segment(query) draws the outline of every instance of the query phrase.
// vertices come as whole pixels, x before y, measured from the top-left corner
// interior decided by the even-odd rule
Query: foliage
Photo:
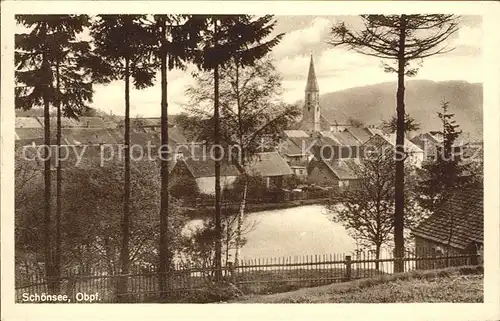
[[[336,191],[333,202],[329,207],[333,221],[343,224],[343,225],[361,247],[374,248],[377,259],[380,254],[381,247],[390,243],[394,229],[395,193],[395,175],[394,170],[395,156],[393,147],[382,143],[378,145],[375,144],[366,148],[366,155],[355,169],[355,173],[358,178],[354,188]],[[406,196],[405,207],[405,220],[408,226],[414,226],[420,217],[421,213],[414,198],[413,192],[415,185],[415,178],[412,167],[405,165],[405,192]]]
[[[233,200],[241,200],[241,196],[246,182],[247,186],[247,197],[255,199],[262,199],[266,192],[266,185],[265,181],[263,177],[258,175],[247,175],[245,178],[243,175],[239,175],[233,183],[231,187],[230,194]]]
[[[406,76],[415,76],[424,58],[445,53],[451,51],[446,48],[446,40],[458,31],[459,19],[453,15],[434,14],[422,15],[403,15],[361,15],[362,28],[358,31],[354,28],[348,28],[345,23],[340,23],[333,26],[331,31],[332,37],[330,43],[334,46],[343,46],[362,54],[383,59],[382,65],[385,71],[397,73],[398,81],[396,97],[396,151],[400,156],[404,150],[405,116],[405,89],[404,80]],[[398,257],[404,257],[404,237],[405,203],[404,187],[405,183],[403,159],[398,158],[395,164],[395,209],[394,232],[395,252]],[[395,267],[396,271],[404,271],[404,266],[398,262]]]
[[[280,100],[282,91],[281,84],[281,77],[275,68],[272,61],[268,56],[251,66],[241,67],[234,61],[227,64],[220,69],[219,90],[219,101],[221,108],[221,133],[224,144],[236,144],[242,147],[245,153],[243,157],[247,158],[258,151],[260,140],[270,135],[277,135],[281,129],[285,128],[289,121],[298,115],[298,110],[292,106],[284,105]],[[190,115],[196,117],[186,127],[198,127],[199,139],[209,141],[213,140],[213,122],[209,121],[201,122],[200,119],[211,119],[213,112],[213,77],[211,73],[206,72],[194,74],[196,83],[188,88],[186,92],[190,100],[187,106]]]
[[[357,119],[350,117],[348,120],[348,124],[353,127],[358,128],[366,127],[365,126],[365,124],[361,121]]]
[[[113,273],[118,271],[119,264],[118,255],[120,247],[122,203],[123,197],[123,166],[116,162],[104,167],[92,166],[65,168],[65,182],[62,195],[63,223],[62,235],[63,270],[77,269],[88,272],[90,268]],[[159,228],[159,184],[157,163],[145,162],[133,167],[131,178],[131,213],[137,219],[131,228],[130,250],[129,255],[132,263],[149,266],[157,264],[157,257],[154,253]],[[41,179],[31,178],[31,170],[19,162],[17,171],[16,198],[19,202],[16,208],[16,258],[28,257],[32,259],[28,263],[37,266],[40,254],[39,241],[41,230],[37,229],[39,217],[40,198],[35,193],[30,198],[32,191],[41,191]],[[174,250],[180,247],[179,231],[186,222],[181,204],[171,199],[170,244]]]
[[[200,193],[199,188],[194,178],[183,176],[174,181],[169,188],[169,191],[172,198],[183,200],[192,200],[196,198]]]
[[[50,101],[55,106],[55,99],[59,99],[63,106],[63,113],[69,117],[74,117],[85,112],[89,108],[87,104],[92,101],[93,92],[87,64],[90,54],[90,46],[87,41],[79,40],[78,37],[89,24],[89,18],[85,15],[19,15],[15,17],[17,22],[30,29],[30,32],[16,34],[15,64],[16,68],[16,108],[29,109],[33,107],[41,107],[45,82],[40,79],[45,78],[50,85]],[[60,77],[59,93],[55,85],[57,72]],[[42,65],[44,55],[49,65],[49,69],[44,69]]]
[[[405,114],[404,121],[405,122],[404,129],[405,133],[409,133],[411,132],[420,130],[420,124],[417,123],[415,119],[408,114]],[[397,128],[397,119],[394,115],[389,121],[385,120],[382,123],[382,127],[386,130],[391,133],[395,133]]]
[[[220,108],[219,82],[220,78],[219,69],[233,62],[236,68],[255,65],[256,61],[266,56],[274,46],[278,44],[283,34],[281,34],[269,39],[276,23],[271,15],[256,17],[248,15],[209,15],[200,17],[205,21],[206,28],[203,28],[202,37],[203,41],[199,46],[199,50],[194,60],[199,69],[205,71],[213,71],[213,87],[214,91],[213,100],[213,115],[214,127],[213,144],[221,145],[221,138],[220,121],[221,117]],[[215,257],[217,269],[216,277],[219,282],[222,277],[221,273],[222,257],[221,197],[220,174],[220,160],[215,160],[215,227],[217,235]],[[243,200],[238,222],[241,230],[242,214],[245,205]],[[240,233],[237,240],[241,239]],[[218,158],[218,152],[214,157]]]
[[[455,191],[474,183],[476,179],[470,169],[471,166],[462,162],[462,157],[461,152],[455,152],[454,147],[457,139],[461,133],[459,126],[454,119],[454,114],[449,112],[449,102],[443,102],[441,106],[442,111],[437,113],[442,123],[442,130],[441,132],[443,139],[442,145],[438,147],[434,158],[423,163],[422,168],[422,177],[421,182],[418,187],[421,194],[419,200],[422,207],[433,212]]]
[[[448,53],[453,49],[446,48],[446,40],[458,31],[459,23],[459,18],[453,15],[434,14],[426,15],[419,14],[415,15],[361,15],[362,29],[358,30],[349,27],[344,23],[335,24],[331,29],[332,39],[328,42],[335,46],[343,45],[359,53],[384,59],[398,61],[400,57],[404,60],[405,75],[410,76],[415,75],[418,70],[418,64],[423,59],[431,56]],[[385,64],[385,70],[389,72],[397,72],[399,67],[395,67]],[[400,38],[404,31],[404,39]],[[415,61],[417,65],[409,65]],[[404,43],[400,44],[402,39]]]
[[[182,264],[190,267],[211,268],[216,268],[215,261],[215,250],[217,238],[217,234],[215,228],[215,223],[213,218],[204,219],[201,225],[191,227],[187,233],[182,236],[182,249],[179,254]],[[236,240],[238,231],[237,220],[237,215],[231,215],[228,211],[224,211],[222,217],[222,253],[224,254],[225,262],[232,262],[233,258],[233,253],[236,249]],[[256,221],[245,221],[241,229],[241,247],[247,242],[244,236],[254,230],[259,222]]]

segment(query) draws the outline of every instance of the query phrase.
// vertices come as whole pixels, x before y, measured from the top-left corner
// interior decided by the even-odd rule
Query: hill
[[[426,80],[411,80],[406,83],[405,99],[406,111],[420,123],[422,131],[439,130],[441,125],[436,113],[440,108],[441,101],[445,100],[449,102],[451,112],[455,113],[455,119],[463,131],[470,133],[473,138],[478,139],[482,137],[483,121],[483,104],[482,83],[470,83],[463,81],[451,81],[437,82]],[[336,92],[325,93],[320,96],[320,103],[323,110],[334,109],[345,113],[347,117],[359,120],[366,124],[379,124],[382,120],[386,120],[395,115],[396,101],[396,82],[391,82],[353,88]]]

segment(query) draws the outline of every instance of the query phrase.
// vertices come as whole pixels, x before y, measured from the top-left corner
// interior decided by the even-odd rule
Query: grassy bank
[[[247,296],[233,302],[236,303],[397,303],[420,302],[483,302],[483,272],[482,267],[456,267],[439,270],[419,271],[389,275],[379,277],[317,287],[301,289],[296,291],[269,295]]]

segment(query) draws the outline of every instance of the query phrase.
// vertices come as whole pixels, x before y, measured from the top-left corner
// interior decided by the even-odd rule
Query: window
[[[304,174],[304,170],[303,169],[299,169],[299,174],[302,175]]]

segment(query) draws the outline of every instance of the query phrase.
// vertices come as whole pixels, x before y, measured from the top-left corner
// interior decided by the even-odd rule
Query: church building
[[[323,131],[336,132],[340,132],[350,127],[347,116],[341,112],[334,110],[335,109],[322,110],[320,100],[319,88],[314,66],[313,56],[311,55],[309,68],[305,92],[302,120],[300,128],[308,133],[315,133]]]

